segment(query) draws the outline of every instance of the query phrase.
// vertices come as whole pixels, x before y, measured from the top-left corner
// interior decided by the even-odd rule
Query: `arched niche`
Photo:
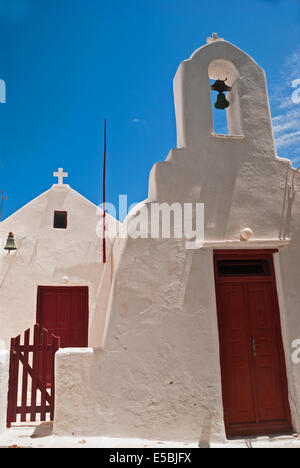
[[[226,94],[226,99],[229,101],[230,105],[226,110],[216,110],[212,109],[214,134],[216,133],[214,123],[214,115],[218,114],[221,118],[224,114],[224,127],[228,127],[228,131],[224,133],[226,134],[234,136],[242,136],[243,134],[241,115],[240,108],[239,95],[237,90],[238,86],[238,82],[240,75],[234,64],[230,61],[222,59],[213,59],[208,66],[208,76],[209,80],[221,80],[227,82],[225,83],[233,89]],[[209,88],[209,92],[211,92],[212,100],[212,107],[216,99],[217,93]]]
[[[263,69],[248,55],[235,46],[226,41],[220,40],[214,40],[194,52],[189,59],[181,62],[174,79],[174,96],[177,130],[177,148],[202,149],[208,145],[214,145],[213,138],[218,136],[214,132],[210,86],[210,78],[222,78],[226,73],[228,77],[228,84],[232,86],[232,91],[227,94],[230,106],[227,110],[228,128],[227,140],[235,141],[235,146],[244,145],[246,141],[262,153],[274,157],[276,153],[275,148],[265,75]]]

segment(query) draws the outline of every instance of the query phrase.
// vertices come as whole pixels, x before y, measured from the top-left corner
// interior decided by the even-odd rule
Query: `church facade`
[[[294,346],[300,338],[299,306],[300,302],[300,223],[299,179],[289,160],[277,157],[275,146],[264,71],[247,54],[228,42],[213,35],[206,44],[180,65],[173,82],[177,128],[177,148],[171,151],[164,162],[158,162],[150,172],[148,198],[129,213],[116,238],[110,240],[108,260],[104,267],[96,256],[98,238],[76,267],[52,269],[51,281],[42,276],[43,264],[39,261],[39,271],[35,273],[35,285],[57,287],[92,286],[92,320],[85,343],[74,346],[68,344],[56,353],[56,390],[54,432],[59,435],[71,434],[187,441],[197,441],[202,445],[235,437],[300,432],[300,365],[293,357]],[[174,206],[174,202],[183,207],[188,204],[204,206],[203,238],[194,240],[194,248],[187,248],[186,238],[151,236],[155,227],[160,231],[162,218],[157,218],[154,228],[152,217],[141,217],[141,213],[149,213],[156,204]],[[226,86],[227,95],[219,88],[217,100],[219,108],[226,108],[228,134],[217,134],[214,128],[211,94],[212,80]],[[14,295],[6,278],[8,267],[1,256],[3,290],[11,317],[14,310],[7,303]],[[3,228],[21,232],[20,224],[13,226],[13,216]],[[36,295],[49,293],[41,288],[29,299],[32,311]],[[138,237],[130,234],[138,222],[143,236]],[[75,258],[82,243],[81,239],[71,248]],[[80,266],[88,257],[93,266],[85,269]],[[9,325],[8,335],[18,330],[16,325]],[[78,210],[76,216],[82,221],[87,214]],[[28,251],[28,269],[35,253]],[[85,232],[86,243],[90,242],[90,232]],[[65,275],[71,283],[62,285]],[[46,256],[45,263],[54,261]],[[124,230],[130,235],[120,235]]]
[[[102,244],[97,227],[101,222],[103,211],[62,181],[61,174],[68,175],[61,171],[55,174],[59,177],[58,183],[9,217],[0,224],[0,233],[1,245],[5,246],[8,234],[13,233],[16,250],[9,252],[1,247],[0,263],[0,349],[9,349],[11,339],[37,323],[55,334],[59,334],[62,346],[67,347],[96,346],[99,342],[104,320],[110,283],[105,283],[104,274],[105,266],[102,262]],[[116,220],[108,216],[106,221],[110,225],[119,225]],[[111,240],[107,239],[107,250],[111,248]]]

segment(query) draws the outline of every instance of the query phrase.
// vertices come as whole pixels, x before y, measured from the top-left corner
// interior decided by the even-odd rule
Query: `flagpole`
[[[105,186],[106,180],[106,161],[107,141],[107,122],[105,118],[104,123],[104,150],[103,171],[103,263],[106,263],[106,224],[105,226],[106,218],[106,212],[105,208],[106,198],[106,184]]]

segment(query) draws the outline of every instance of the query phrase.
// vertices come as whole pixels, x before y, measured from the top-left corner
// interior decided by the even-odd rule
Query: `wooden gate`
[[[50,333],[45,329],[36,324],[34,327],[33,338],[33,343],[30,345],[30,329],[25,331],[23,344],[21,344],[21,336],[11,339],[9,379],[7,418],[7,427],[10,428],[12,423],[19,421],[26,422],[28,417],[31,423],[37,420],[37,415],[40,415],[39,421],[46,421],[47,414],[51,415],[49,420],[53,420],[54,414],[55,391],[54,370],[55,354],[60,345],[59,338]]]

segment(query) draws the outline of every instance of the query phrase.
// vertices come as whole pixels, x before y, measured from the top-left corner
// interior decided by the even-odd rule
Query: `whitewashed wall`
[[[8,388],[9,366],[9,352],[7,351],[0,350],[0,434],[5,431],[6,427],[7,413],[7,400]]]
[[[291,181],[291,163],[287,160],[278,158],[275,151],[264,72],[249,56],[225,41],[216,41],[196,51],[189,60],[182,63],[175,77],[174,84],[178,139],[178,148],[171,151],[166,161],[156,164],[150,174],[148,205],[156,201],[205,202],[205,240],[214,243],[199,250],[187,251],[183,241],[143,239],[119,242],[120,259],[111,294],[109,310],[109,323],[103,349],[90,354],[85,366],[77,370],[66,386],[58,387],[55,429],[57,434],[74,433],[180,440],[197,440],[203,443],[225,439],[221,390],[219,347],[213,266],[213,249],[226,247],[227,241],[234,242],[234,248],[265,248],[277,246],[280,250],[276,257],[276,265],[284,346],[287,365],[289,393],[294,429],[300,431],[300,366],[291,362],[291,342],[300,336],[299,306],[300,302],[300,193],[286,190]],[[232,134],[225,137],[216,136],[213,131],[208,68],[213,76],[216,59],[231,63],[234,105],[228,115]],[[75,423],[72,414],[74,407],[70,398],[65,398],[67,388],[72,389],[78,415],[88,415],[88,425],[81,416]],[[247,246],[240,241],[240,231],[246,227],[253,229],[254,237]],[[67,357],[58,355],[58,373],[64,370]],[[88,395],[81,403],[83,387]],[[284,245],[290,236],[291,245]]]

